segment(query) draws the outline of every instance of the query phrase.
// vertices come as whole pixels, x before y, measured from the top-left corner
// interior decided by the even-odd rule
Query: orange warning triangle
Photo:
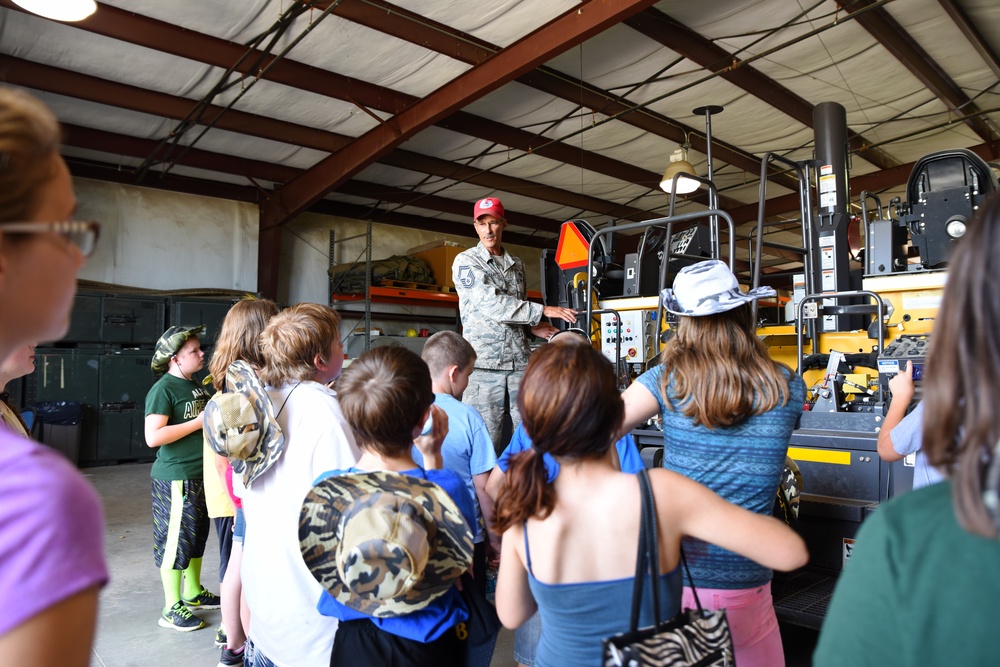
[[[557,265],[564,270],[587,266],[589,254],[589,244],[584,238],[582,234],[573,221],[562,223],[555,258]]]

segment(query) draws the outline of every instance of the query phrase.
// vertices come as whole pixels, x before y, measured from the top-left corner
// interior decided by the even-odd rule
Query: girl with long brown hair
[[[625,405],[624,434],[645,420],[658,415],[662,421],[664,436],[663,466],[707,486],[725,499],[756,514],[770,515],[792,432],[803,409],[805,387],[802,379],[788,368],[771,360],[755,333],[750,301],[775,292],[768,287],[742,293],[734,275],[722,261],[706,260],[680,270],[671,289],[663,293],[664,308],[680,317],[675,336],[665,345],[659,365],[644,374],[621,395]],[[714,609],[725,608],[731,625],[737,664],[744,666],[781,667],[785,661],[770,590],[771,570],[708,540],[686,539],[683,544],[702,605]],[[690,582],[685,581],[684,605],[694,607]]]
[[[615,469],[612,449],[625,412],[610,363],[582,339],[567,335],[534,353],[521,384],[518,400],[524,426],[533,443],[531,449],[513,457],[496,505],[496,530],[504,532],[496,599],[498,612],[505,625],[513,628],[528,620],[537,609],[542,617],[542,634],[536,656],[536,665],[601,665],[601,638],[628,630],[640,518],[640,492],[636,476]],[[772,518],[753,514],[727,502],[705,487],[668,470],[652,470],[649,475],[655,500],[660,552],[660,617],[675,616],[681,605],[680,544],[683,534],[716,543],[769,567],[792,570],[806,562],[804,542],[784,524]],[[551,454],[560,465],[559,475],[549,482],[543,455]],[[640,624],[652,624],[652,604],[645,605]]]
[[[925,370],[923,447],[930,464],[945,474],[947,480],[908,493],[885,504],[861,526],[850,560],[838,582],[814,657],[815,665],[944,665],[981,665],[997,663],[995,620],[1000,612],[1000,510],[1000,421],[997,417],[1000,394],[1000,200],[996,194],[973,221],[950,259],[947,283],[935,323]]]

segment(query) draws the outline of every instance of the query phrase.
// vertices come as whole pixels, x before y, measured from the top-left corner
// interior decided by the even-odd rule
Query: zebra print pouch
[[[703,610],[695,590],[696,609],[685,609],[672,619],[661,623],[659,617],[658,563],[658,539],[655,517],[655,505],[646,469],[639,472],[642,504],[639,543],[633,593],[630,631],[603,639],[603,663],[606,667],[729,667],[735,664],[733,644],[725,610]],[[644,576],[649,565],[655,623],[652,627],[638,629]],[[686,570],[687,566],[682,550],[681,559]]]

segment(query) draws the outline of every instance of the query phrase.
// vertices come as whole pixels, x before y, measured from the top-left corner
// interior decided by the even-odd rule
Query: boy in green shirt
[[[191,377],[204,366],[204,355],[197,336],[204,331],[204,325],[194,327],[177,326],[169,328],[158,340],[151,364],[152,372],[159,378],[147,395],[144,428],[147,446],[157,449],[157,456],[151,470],[154,541],[154,558],[161,575],[165,600],[158,625],[184,632],[196,630],[206,625],[202,619],[192,614],[188,607],[219,609],[220,598],[207,591],[200,582],[201,566],[210,526],[204,494],[202,460],[203,453],[202,414],[211,392]]]

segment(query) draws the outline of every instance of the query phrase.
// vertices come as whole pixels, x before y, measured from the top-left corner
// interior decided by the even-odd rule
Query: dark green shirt
[[[996,620],[1000,615],[1000,542],[970,534],[960,527],[953,511],[950,482],[942,482],[906,494],[886,504],[862,525],[850,559],[838,581],[814,656],[814,667],[913,665],[996,665],[1000,659],[1000,643],[996,631]]]
[[[145,415],[164,415],[168,417],[167,425],[183,424],[198,416],[203,412],[210,393],[206,387],[192,381],[165,374],[152,387],[146,397]],[[203,433],[200,429],[176,441],[157,447],[157,455],[151,471],[151,477],[163,480],[203,480]]]

